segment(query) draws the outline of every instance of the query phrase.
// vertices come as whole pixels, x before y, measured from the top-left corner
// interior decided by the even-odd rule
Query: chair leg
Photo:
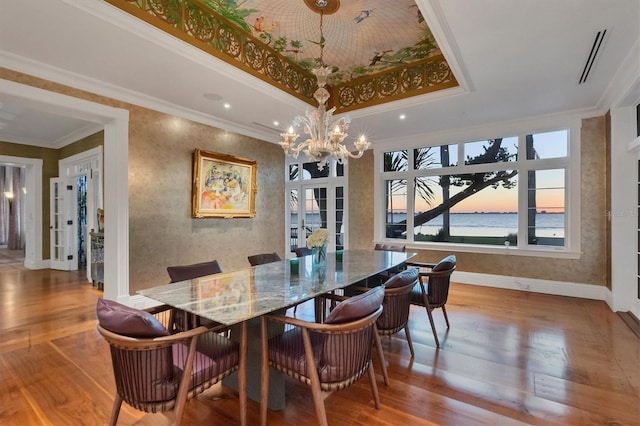
[[[434,337],[435,342],[437,347],[440,348],[440,345],[436,330],[435,325],[431,311],[427,306],[426,308],[428,316],[431,326]]]
[[[112,413],[110,422],[110,426],[114,426],[117,424],[117,420],[119,416],[120,409],[123,401],[121,396],[116,392],[116,394],[114,400],[114,404],[112,409]]]
[[[411,337],[408,323],[404,327],[406,339],[410,350],[411,356],[413,359],[415,356],[415,355]]]
[[[445,306],[443,304],[442,309],[446,323],[447,327],[448,330],[450,327],[450,326],[446,310]]]
[[[374,342],[379,361],[381,365],[382,372],[385,385],[389,387],[389,381],[387,369],[383,351],[379,334],[376,326],[374,326]]]
[[[380,409],[380,400],[376,381],[374,367],[373,369],[373,365],[370,361],[368,370],[369,374],[369,379],[372,392],[374,400],[375,407],[376,409]]]

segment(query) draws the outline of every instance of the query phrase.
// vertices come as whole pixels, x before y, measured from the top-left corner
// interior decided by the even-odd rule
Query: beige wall
[[[104,131],[100,131],[92,135],[86,137],[73,143],[69,144],[58,150],[59,154],[59,159],[64,159],[72,156],[103,145],[104,141]]]
[[[254,253],[275,251],[284,257],[284,157],[279,146],[210,127],[43,80],[9,70],[0,68],[0,78],[111,106],[129,110],[129,201],[130,293],[135,294],[137,290],[168,282],[166,266],[217,259],[224,270],[248,266],[247,256]],[[258,164],[257,180],[256,217],[252,219],[191,219],[192,154],[195,148],[208,150],[256,160]],[[22,152],[14,152],[6,155],[22,156]]]
[[[284,159],[278,146],[195,123],[9,71],[0,68],[0,77],[125,109],[130,110],[129,183],[130,223],[130,290],[133,295],[136,290],[168,281],[165,268],[170,265],[218,259],[225,270],[247,265],[245,256],[259,252],[276,251],[283,257],[284,212]],[[464,253],[457,253],[460,271],[603,285],[606,281],[606,264],[605,143],[606,124],[603,116],[582,121],[581,164],[582,203],[581,220],[582,256],[578,260]],[[257,218],[253,219],[191,219],[192,153],[195,147],[258,160]],[[350,162],[349,190],[350,214],[350,242],[352,248],[371,248],[373,243],[373,154],[369,152],[361,159]],[[424,249],[416,259],[423,261],[436,261],[448,253]]]
[[[606,173],[606,122],[604,116],[583,120],[581,134],[581,236],[582,256],[578,260],[517,256],[509,256],[473,253],[456,253],[458,261],[458,269],[462,271],[558,281],[602,285],[606,284],[608,268],[606,242],[606,198],[607,194]],[[373,208],[359,208],[363,206],[373,206],[373,155],[366,155],[363,159],[350,162],[350,236],[353,248],[371,248],[373,244]],[[419,250],[415,261],[435,262],[451,252],[431,250]],[[359,183],[357,188],[352,184]]]
[[[246,256],[262,252],[276,252],[284,258],[284,156],[279,146],[141,108],[130,108],[129,190],[130,230],[130,287],[132,295],[138,289],[168,282],[166,266],[199,262],[217,259],[224,271],[249,266]],[[256,218],[221,219],[217,218],[191,219],[191,207],[193,156],[195,148],[227,154],[258,161],[257,177]]]
[[[363,249],[368,250],[372,249],[374,236],[373,218],[374,194],[373,190],[374,176],[374,158],[373,151],[370,150],[365,153],[361,159],[349,161],[348,173],[349,189],[348,195],[349,205],[349,248],[354,249]]]

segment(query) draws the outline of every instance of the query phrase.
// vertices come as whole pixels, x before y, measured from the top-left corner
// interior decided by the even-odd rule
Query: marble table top
[[[227,325],[231,325],[304,302],[322,294],[351,285],[376,274],[399,265],[413,257],[415,253],[383,251],[347,251],[342,252],[341,260],[339,254],[327,253],[326,265],[320,267],[313,265],[311,256],[281,261],[203,277],[141,290],[137,293],[163,303]],[[298,262],[297,272],[291,264],[293,260]]]

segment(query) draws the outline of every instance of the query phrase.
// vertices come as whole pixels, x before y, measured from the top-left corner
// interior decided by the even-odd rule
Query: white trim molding
[[[451,281],[463,284],[469,284],[490,287],[524,291],[554,295],[606,301],[610,298],[606,294],[611,292],[603,285],[598,285],[568,282],[564,282],[529,278],[465,272],[459,271],[455,271],[452,276]]]
[[[22,104],[38,110],[48,111],[90,122],[102,124],[104,128],[104,149],[105,215],[109,223],[105,228],[105,262],[104,285],[104,298],[115,300],[129,297],[129,264],[128,179],[129,111],[21,84],[6,80],[0,79],[0,93],[6,99],[17,99]],[[40,179],[36,184],[41,192],[42,187]]]

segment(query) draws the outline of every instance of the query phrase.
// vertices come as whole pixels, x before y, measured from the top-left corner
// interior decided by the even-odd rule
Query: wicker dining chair
[[[274,253],[264,253],[248,256],[248,260],[251,266],[255,266],[275,262],[282,260],[277,253],[273,252]]]
[[[406,252],[406,245],[396,245],[392,244],[376,243],[374,247],[374,250],[379,251],[389,251],[402,252]]]
[[[176,282],[188,280],[208,275],[220,273],[223,272],[217,260],[212,261],[185,265],[170,266],[166,268],[172,282]]]
[[[158,412],[175,411],[175,424],[180,425],[186,402],[232,373],[238,370],[239,384],[240,421],[242,425],[246,425],[246,332],[242,333],[241,342],[237,343],[225,337],[220,327],[203,326],[171,335],[166,327],[168,323],[168,307],[164,306],[145,311],[128,307],[113,301],[98,299],[96,311],[98,322],[97,329],[109,344],[116,387],[110,425],[116,424],[123,401],[134,408],[146,412]]]
[[[295,249],[296,257],[302,257],[313,254],[312,253],[312,249],[307,247],[299,247]]]
[[[445,305],[447,303],[451,276],[456,268],[456,256],[452,254],[442,259],[437,264],[429,263],[407,262],[408,266],[419,267],[420,271],[418,284],[413,289],[411,295],[411,304],[425,307],[427,312],[436,345],[439,349],[440,344],[432,314],[433,309],[441,308],[446,322],[447,330],[450,326]]]
[[[217,260],[210,261],[192,264],[171,266],[167,267],[167,272],[172,283],[189,280],[223,272]],[[198,326],[211,323],[211,321],[203,319],[188,312],[176,308],[172,308],[170,325],[169,327],[171,331],[182,331],[198,327]]]
[[[384,284],[384,288],[383,311],[376,323],[379,335],[390,336],[404,329],[405,335],[410,351],[412,359],[415,355],[408,323],[409,319],[411,296],[413,288],[418,284],[419,268],[410,268],[392,276]]]
[[[314,402],[317,420],[320,425],[327,425],[327,421],[324,400],[331,392],[348,388],[367,372],[376,409],[381,406],[371,357],[374,338],[377,334],[375,324],[382,311],[384,287],[377,287],[365,293],[347,299],[337,305],[322,324],[279,315],[262,316],[262,372],[261,395],[261,424],[266,426],[269,372],[270,366],[282,373],[310,386]],[[276,323],[284,327],[284,333],[268,338],[269,323]]]

